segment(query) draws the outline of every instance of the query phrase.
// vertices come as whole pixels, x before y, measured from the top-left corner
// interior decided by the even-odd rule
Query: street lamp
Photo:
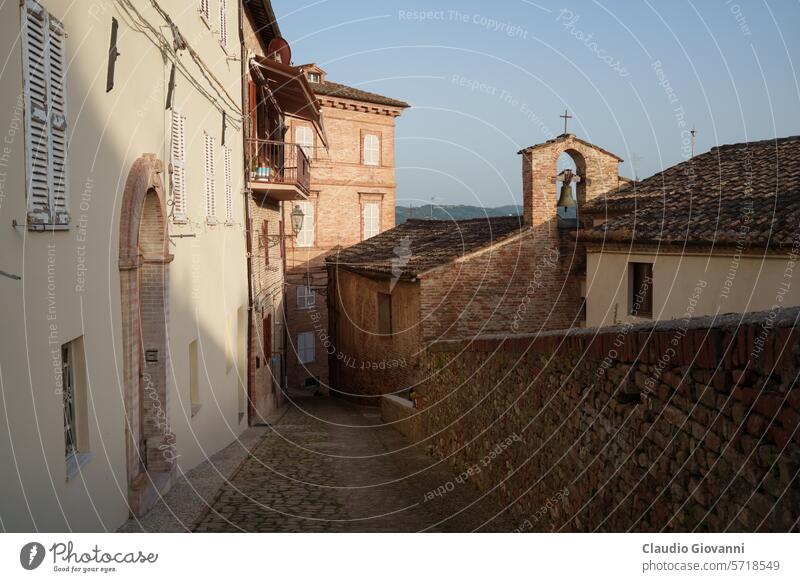
[[[296,205],[291,213],[291,219],[293,231],[296,237],[302,229],[304,220],[305,214],[299,205]]]

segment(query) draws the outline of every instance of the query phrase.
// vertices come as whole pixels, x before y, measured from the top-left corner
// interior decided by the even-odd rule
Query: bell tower
[[[553,139],[524,149],[519,152],[522,157],[524,224],[534,230],[535,236],[543,241],[556,241],[558,237],[558,225],[556,184],[576,183],[576,190],[578,217],[582,205],[598,196],[616,189],[619,181],[619,163],[624,160],[615,155],[570,133],[565,133]],[[557,167],[558,157],[565,152],[574,160],[576,169],[574,175],[568,172],[558,173]]]

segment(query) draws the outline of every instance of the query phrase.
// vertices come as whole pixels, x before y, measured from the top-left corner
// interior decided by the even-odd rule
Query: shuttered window
[[[219,16],[220,20],[219,25],[219,39],[220,43],[223,47],[227,48],[228,41],[227,20],[227,0],[219,0]]]
[[[66,35],[62,23],[50,14],[36,0],[26,0],[21,15],[23,62],[23,77],[25,112],[28,219],[29,224],[47,224],[64,225],[69,224],[67,181],[66,67]]]
[[[210,0],[200,0],[200,6],[199,10],[202,16],[203,15],[207,20],[209,17],[210,10],[209,3],[210,5]]]
[[[185,159],[185,132],[186,118],[178,110],[173,109],[172,113],[171,134],[171,151],[170,149],[172,172],[171,176],[174,218],[180,220],[185,220],[187,211],[186,204]]]
[[[374,134],[364,134],[363,153],[363,164],[368,165],[377,166],[380,162],[380,141],[378,136]]]
[[[296,204],[300,207],[304,214],[302,228],[296,238],[297,247],[310,247],[314,246],[315,240],[314,207],[313,202],[305,201],[301,201]]]
[[[207,133],[204,133],[204,160],[206,212],[208,219],[213,220],[216,218],[215,164],[215,138]]]
[[[295,128],[295,141],[298,146],[300,146],[308,158],[312,159],[313,141],[313,135],[311,127],[302,125]]]
[[[233,196],[232,173],[232,153],[229,147],[225,146],[223,150],[225,201],[226,222],[231,223],[233,222]]]
[[[363,237],[365,240],[377,235],[380,231],[380,203],[376,202],[369,202],[363,204],[362,210],[363,214]]]
[[[304,364],[315,362],[315,339],[314,332],[304,332],[299,334],[298,333],[297,350],[299,363]]]

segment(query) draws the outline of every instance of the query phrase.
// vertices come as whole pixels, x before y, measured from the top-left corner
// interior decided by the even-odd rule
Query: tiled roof
[[[411,106],[406,102],[359,89],[345,85],[325,80],[324,83],[309,83],[316,95],[336,97],[400,108],[407,108]]]
[[[665,170],[649,178],[594,200],[582,209],[583,214],[609,218],[604,225],[584,230],[584,239],[594,241],[656,243],[690,245],[697,244],[742,245],[762,248],[791,246],[800,229],[800,135],[777,139],[720,146]]]
[[[328,264],[354,271],[382,275],[391,275],[400,278],[409,279],[435,267],[449,263],[467,254],[519,233],[522,227],[522,216],[495,217],[455,221],[411,219],[396,227],[329,256],[326,260]]]

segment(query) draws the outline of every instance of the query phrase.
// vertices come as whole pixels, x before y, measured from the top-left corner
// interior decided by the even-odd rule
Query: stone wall
[[[534,337],[491,338],[433,344],[423,357],[420,412],[394,425],[416,441],[425,441],[431,454],[447,460],[457,472],[491,456],[493,460],[471,477],[481,489],[500,499],[525,531],[797,531],[800,512],[800,432],[800,389],[796,386],[800,364],[800,308],[753,314],[671,321],[654,324],[552,332]],[[496,455],[497,443],[506,443]]]

